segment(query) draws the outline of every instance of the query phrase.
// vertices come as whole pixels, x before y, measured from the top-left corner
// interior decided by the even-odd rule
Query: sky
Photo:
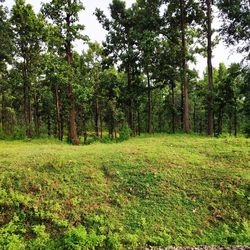
[[[82,1],[86,9],[80,14],[80,22],[85,25],[85,29],[84,34],[88,35],[92,41],[98,41],[100,44],[105,38],[106,32],[103,30],[101,25],[93,14],[96,8],[101,8],[107,15],[109,12],[109,5],[112,0],[82,0]],[[220,62],[224,62],[228,66],[234,62],[241,62],[243,56],[237,53],[235,48],[228,48],[224,45],[222,40],[216,47],[213,51],[213,58],[212,62],[214,67],[218,67]],[[194,68],[198,70],[200,77],[203,73],[206,67],[206,58],[200,57],[202,56],[197,56],[197,61],[196,65],[191,65],[191,68]],[[49,0],[26,0],[26,2],[32,4],[36,12],[38,12],[41,6],[41,3]],[[83,43],[77,42],[75,45],[78,52],[82,51],[84,47]],[[219,28],[220,24],[219,20],[216,17],[213,24],[213,28]],[[14,0],[6,0],[5,5],[10,9],[14,2]],[[128,7],[136,0],[125,0]]]

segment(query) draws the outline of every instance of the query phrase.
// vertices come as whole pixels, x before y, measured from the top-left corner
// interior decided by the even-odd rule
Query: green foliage
[[[104,243],[105,237],[106,236],[100,235],[96,235],[96,234],[92,229],[89,234],[84,227],[80,225],[80,226],[73,228],[69,229],[69,230],[65,235],[64,240],[64,244],[67,250],[68,249],[80,249],[78,250],[85,249],[94,249],[98,247],[102,247]]]
[[[125,123],[120,130],[119,135],[119,141],[124,141],[129,139],[131,134],[131,130],[128,125],[129,124]]]
[[[235,45],[235,44],[239,45],[240,52],[246,52],[246,57],[248,61],[250,59],[249,54],[249,42],[250,36],[249,32],[250,12],[250,4],[248,0],[236,0],[232,2],[221,0],[217,0],[216,3],[220,11],[220,15],[223,22],[222,26],[220,29],[220,31],[223,36],[226,43],[230,45]]]
[[[45,231],[46,229],[45,225],[36,225],[34,226],[33,227],[33,231],[35,234],[36,235],[34,240],[32,242],[32,247],[30,248],[37,249],[46,249],[46,246],[48,249],[50,238],[50,234],[49,234]]]

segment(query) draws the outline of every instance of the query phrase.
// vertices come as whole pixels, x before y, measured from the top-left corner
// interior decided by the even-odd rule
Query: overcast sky
[[[85,11],[80,14],[80,22],[85,25],[85,29],[84,33],[89,36],[91,40],[97,41],[101,43],[105,38],[105,32],[100,25],[93,14],[93,13],[97,7],[103,10],[108,13],[109,4],[113,0],[82,0],[85,7]],[[213,66],[218,68],[219,62],[223,62],[228,65],[233,62],[239,62],[242,60],[242,56],[236,53],[234,48],[227,48],[221,41],[220,44],[214,49],[213,54]],[[200,76],[206,67],[206,58],[202,58],[201,56],[197,56],[197,63],[195,67],[199,72]],[[45,2],[46,0],[40,1],[42,0],[26,0],[26,2],[32,4],[36,12],[38,12],[41,6],[41,2]],[[76,50],[80,52],[83,48],[83,44],[80,42],[76,44]],[[5,3],[8,7],[10,9],[14,2],[14,0],[6,0]],[[136,0],[126,0],[127,6],[130,6]],[[219,21],[216,19],[214,22],[214,28],[219,28]]]

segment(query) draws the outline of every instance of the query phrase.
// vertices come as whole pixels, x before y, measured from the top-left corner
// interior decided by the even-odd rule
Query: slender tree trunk
[[[183,82],[181,79],[181,87],[180,85],[181,89],[181,108],[180,112],[181,110],[180,114],[181,112],[180,123],[181,129],[184,130],[184,125],[183,121],[184,115],[183,116],[184,112],[184,95],[183,86]]]
[[[147,131],[148,133],[152,133],[152,99],[151,92],[150,77],[148,71],[147,74],[147,95],[148,101],[147,118]]]
[[[188,91],[189,87],[188,85],[187,70],[188,69],[186,56],[187,52],[186,43],[186,33],[185,28],[186,30],[185,16],[184,5],[185,7],[185,2],[184,0],[180,0],[181,16],[181,23],[182,43],[182,74],[183,94],[183,128],[185,133],[189,133],[190,132],[189,117],[189,95]]]
[[[1,127],[3,131],[4,129],[4,90],[1,89],[2,93],[1,97],[2,95],[1,102],[2,100],[1,104],[2,108],[1,106]]]
[[[34,117],[35,129],[35,133],[38,138],[40,135],[40,121],[39,106],[39,101],[38,96],[39,95],[35,94],[34,99]]]
[[[32,116],[31,101],[31,92],[30,83],[28,86],[28,101],[27,99],[28,103],[28,108],[27,106],[28,114],[28,125],[29,123],[28,132],[28,138],[32,138],[32,126],[31,128],[32,120]]]
[[[88,138],[87,132],[87,128],[86,123],[85,116],[83,116],[83,132],[84,140],[84,144],[87,144],[87,136]]]
[[[207,29],[208,27],[207,35],[207,56],[208,76],[208,135],[211,136],[213,135],[214,129],[214,119],[213,100],[213,77],[212,58],[212,27],[211,29],[212,21],[212,0],[206,0],[207,6]]]
[[[140,113],[140,109],[139,107],[137,112],[138,122],[138,134],[140,137],[141,133],[141,126]]]
[[[128,80],[128,93],[129,97],[128,102],[128,123],[130,130],[131,128],[132,134],[134,133],[133,118],[133,102],[131,92],[132,94],[132,81],[131,77],[130,66],[128,66],[127,74]]]
[[[49,138],[51,135],[51,120],[50,113],[48,113],[47,116],[47,132]]]
[[[175,104],[175,89],[174,91],[175,87],[173,82],[172,81],[171,88],[171,97],[172,101],[171,99],[172,103],[172,123],[171,121],[172,125],[172,133],[174,133],[175,135],[176,130],[175,124],[176,122]]]
[[[62,122],[61,117],[62,119],[61,110],[61,100],[60,100],[58,84],[56,83],[55,82],[54,89],[55,100],[56,112],[56,119],[57,127],[56,125],[57,129],[57,136],[59,140],[63,140]]]
[[[100,112],[99,101],[97,97],[96,96],[95,111],[95,133],[98,138],[100,135]]]
[[[218,135],[221,135],[222,133],[223,119],[223,108],[221,105],[219,108],[218,123]]]
[[[103,121],[101,113],[100,116],[100,137],[103,138]]]
[[[202,116],[200,119],[199,129],[199,133],[202,134],[203,130],[203,125]]]
[[[29,81],[28,77],[28,73],[26,60],[25,59],[23,66],[23,82],[24,80],[23,87],[23,95],[24,103],[24,119],[25,123],[26,135],[28,138],[32,138],[32,132],[31,123],[32,119],[31,108],[30,91]]]
[[[194,107],[193,120],[193,131],[196,132],[196,102],[194,102]]]
[[[237,134],[237,128],[238,124],[237,111],[237,104],[235,99],[234,112],[234,134],[236,138]]]
[[[6,122],[7,116],[6,103],[6,99],[4,94],[4,90],[2,93],[2,110],[1,114],[2,112],[1,119],[2,125],[2,129],[5,135],[7,133]]]
[[[228,123],[229,121],[228,127],[228,131],[231,137],[232,133],[232,116],[233,116],[230,112],[229,116],[229,120]]]

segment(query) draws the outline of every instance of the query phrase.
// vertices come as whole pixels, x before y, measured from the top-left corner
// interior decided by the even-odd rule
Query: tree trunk
[[[74,145],[79,145],[80,143],[80,141],[77,134],[76,124],[76,120],[75,101],[75,97],[73,91],[72,84],[69,78],[68,82],[68,91],[69,111],[69,129],[68,133],[69,137],[69,142],[73,144]],[[73,61],[73,57],[71,49],[71,42],[69,39],[66,43],[66,49],[67,61],[68,65],[71,65]],[[66,18],[67,26],[67,33],[70,33],[71,20],[70,19],[70,14],[67,14]],[[68,34],[68,37],[70,37],[70,34]],[[70,79],[70,76],[68,76],[69,77]]]
[[[133,107],[132,94],[131,96],[132,90],[132,82],[131,77],[130,66],[128,66],[127,74],[128,80],[128,99],[129,97],[128,102],[128,123],[130,130],[131,128],[132,134],[134,130],[133,121]]]
[[[4,94],[4,90],[2,93],[2,113],[1,111],[2,115],[1,113],[2,130],[5,133],[3,134],[8,134],[8,130],[6,125],[8,124],[7,119],[7,114],[6,103],[6,99]]]
[[[218,123],[218,135],[221,135],[222,133],[223,119],[223,109],[221,105],[219,108]]]
[[[229,117],[229,122],[228,127],[228,131],[231,137],[232,133],[232,115],[230,112]]]
[[[213,77],[212,58],[212,27],[211,29],[212,21],[212,4],[211,0],[206,0],[207,6],[207,29],[208,27],[207,36],[207,56],[208,76],[208,135],[211,136],[213,135],[214,129],[214,120],[213,101]]]
[[[238,124],[237,111],[237,103],[235,99],[234,112],[234,134],[236,138],[237,134],[237,128]]]
[[[97,97],[96,96],[95,111],[95,133],[98,138],[100,135],[100,112],[99,101]]]
[[[176,129],[175,125],[176,121],[175,106],[175,95],[174,88],[175,90],[174,82],[172,82],[171,87],[171,97],[172,101],[171,99],[172,103],[172,123],[171,121],[172,125],[172,133],[174,133],[175,135]]]
[[[47,133],[49,138],[51,135],[51,121],[50,117],[51,119],[50,114],[49,112],[47,115]]]
[[[100,137],[103,138],[103,121],[101,113],[100,116]]]
[[[202,117],[200,117],[199,131],[200,134],[202,134],[203,130],[203,124]]]
[[[141,133],[141,127],[140,114],[140,109],[139,107],[137,112],[138,122],[138,134],[140,137]]]
[[[24,119],[25,123],[26,135],[28,138],[32,138],[32,131],[31,124],[32,118],[31,109],[30,90],[30,85],[28,77],[28,73],[26,60],[25,59],[23,66],[23,86],[24,110]]]
[[[152,101],[150,81],[150,77],[148,71],[147,74],[147,95],[148,101],[147,118],[147,131],[148,133],[152,133]]]
[[[193,131],[196,132],[196,102],[194,102],[194,107],[193,120]]]
[[[38,138],[40,135],[40,121],[39,106],[39,101],[38,96],[39,95],[35,94],[34,99],[34,117],[35,129],[35,133]]]
[[[187,68],[188,70],[187,64],[186,53],[187,55],[186,40],[186,33],[185,29],[186,29],[185,17],[185,13],[184,8],[185,2],[184,0],[180,0],[181,16],[181,23],[182,43],[182,74],[183,94],[183,128],[185,133],[189,133],[190,132],[189,119],[189,95],[188,91],[189,85],[188,87]]]
[[[56,82],[54,86],[55,87],[54,90],[55,99],[56,113],[57,131],[57,135],[58,139],[62,141],[63,139],[62,122],[61,107],[61,103],[60,99],[59,92],[58,84]]]

